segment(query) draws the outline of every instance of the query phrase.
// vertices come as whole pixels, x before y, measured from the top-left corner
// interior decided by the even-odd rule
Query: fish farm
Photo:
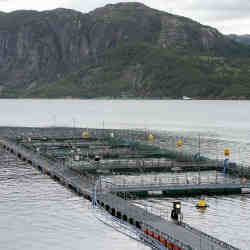
[[[181,204],[174,202],[170,220],[156,214],[145,212],[144,208],[138,207],[128,201],[132,199],[142,199],[152,196],[169,196],[176,197],[180,196],[220,194],[239,194],[250,189],[250,168],[230,162],[228,158],[230,153],[228,149],[225,149],[225,160],[216,160],[205,157],[199,151],[193,154],[182,150],[183,144],[181,139],[175,137],[175,148],[164,147],[164,136],[160,133],[136,129],[132,130],[51,127],[47,128],[27,128],[1,127],[0,132],[0,145],[3,150],[14,155],[20,160],[27,162],[31,165],[90,201],[106,213],[132,228],[136,231],[142,241],[148,245],[157,249],[212,249],[238,249],[238,248],[202,232],[192,227],[184,222],[181,213]]]

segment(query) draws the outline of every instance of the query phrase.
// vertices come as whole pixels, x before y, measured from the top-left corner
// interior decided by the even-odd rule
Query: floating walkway
[[[218,184],[187,184],[165,185],[126,185],[120,186],[116,185],[111,187],[110,191],[114,193],[124,193],[122,192],[130,193],[134,193],[140,196],[147,196],[155,192],[159,195],[174,196],[178,195],[181,196],[198,195],[205,194],[209,195],[214,194],[239,194],[243,193],[244,189],[250,189],[250,183],[246,184],[234,183],[224,183]]]
[[[148,158],[149,159],[134,159],[124,160],[126,159],[118,160],[114,159],[110,160],[106,159],[99,162],[95,162],[93,161],[86,164],[82,162],[76,163],[68,166],[73,169],[81,172],[104,173],[109,173],[140,172],[165,172],[188,171],[204,171],[219,170],[224,168],[216,166],[215,167],[214,163],[210,163],[184,162],[178,162],[173,160],[165,159],[152,159]]]
[[[222,241],[204,233],[184,223],[178,225],[166,220],[159,216],[149,213],[144,209],[128,203],[127,201],[115,195],[108,192],[104,193],[98,190],[96,196],[97,202],[111,214],[122,220],[129,222],[132,225],[136,227],[149,236],[157,240],[169,249],[182,250],[221,250],[225,249],[238,250],[238,248],[232,246]],[[93,176],[84,176],[58,163],[40,155],[39,152],[32,152],[15,143],[11,142],[6,139],[0,139],[0,145],[9,152],[16,155],[20,159],[28,163],[59,182],[67,186],[79,194],[90,200],[91,200],[94,195],[94,189],[96,182],[96,178]]]

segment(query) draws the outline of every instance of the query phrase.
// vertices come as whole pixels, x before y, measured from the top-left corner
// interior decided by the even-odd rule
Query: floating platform
[[[116,187],[111,188],[112,192],[122,196],[123,193],[128,193],[132,194],[136,197],[141,197],[145,198],[154,196],[175,197],[209,195],[226,195],[239,194],[246,193],[245,189],[250,189],[250,184],[196,184],[198,185],[191,184],[187,184],[183,185],[179,184],[177,185],[141,185],[143,186],[137,185],[129,186],[129,185],[122,187]]]
[[[120,219],[128,222],[139,229],[144,233],[157,240],[161,244],[169,249],[182,250],[193,250],[200,249],[207,250],[214,249],[221,250],[226,249],[237,250],[239,249],[218,239],[204,233],[184,223],[178,225],[161,217],[148,212],[144,209],[128,203],[127,201],[109,192],[104,193],[98,189],[96,197],[97,201],[106,211]],[[92,201],[94,194],[94,188],[97,182],[97,178],[92,175],[82,175],[77,172],[70,169],[66,166],[55,160],[49,159],[36,150],[32,150],[7,139],[2,138],[0,141],[0,145],[7,151],[13,154],[22,161],[26,162],[69,188],[88,199]],[[148,189],[142,190],[140,186],[140,189],[126,191],[149,191]],[[160,191],[154,188],[150,188],[150,191]],[[170,189],[165,186],[163,190],[166,191]],[[193,187],[189,186],[190,190]],[[120,188],[119,192],[122,192]]]
[[[123,159],[118,160],[114,159],[110,160],[108,159],[102,160],[99,162],[95,162],[94,160],[87,162],[78,162],[76,161],[71,164],[69,164],[69,168],[82,173],[84,172],[99,173],[130,173],[137,172],[141,173],[158,172],[180,172],[203,171],[207,171],[216,170],[220,171],[223,169],[216,166],[212,163],[207,163],[185,162],[179,162],[164,158],[158,159],[143,158],[138,160],[134,159],[127,160]]]

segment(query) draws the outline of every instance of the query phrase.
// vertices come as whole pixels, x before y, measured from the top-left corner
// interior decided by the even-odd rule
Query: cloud
[[[196,15],[202,16],[205,18],[203,19],[212,20],[230,20],[235,18],[239,18],[243,19],[245,18],[249,18],[250,6],[250,1],[248,0],[234,1],[236,0],[221,0],[219,1],[213,0],[201,2],[201,1],[194,0],[191,4],[187,5],[184,4],[181,8],[184,12],[186,11],[190,13],[194,13]]]
[[[8,12],[21,9],[43,10],[58,8],[59,6],[63,7],[66,4],[72,1],[70,0],[55,0],[51,1],[47,0],[38,1],[32,0],[0,0],[0,11],[4,11]]]
[[[185,16],[204,24],[212,26],[219,29],[221,32],[228,33],[250,33],[250,15],[249,17],[250,9],[250,0],[210,0],[206,1],[196,0],[124,0],[52,0],[44,0],[40,1],[30,0],[0,0],[0,11],[12,11],[18,9],[30,9],[43,10],[52,9],[60,7],[75,9],[85,13],[90,11],[96,8],[101,7],[109,3],[126,2],[133,2],[137,1],[143,3],[148,6],[157,9],[179,15]]]
[[[232,0],[211,0],[207,1],[195,0],[137,0],[140,2],[150,7],[164,11],[188,17],[201,23],[212,26],[224,33],[236,33],[240,34],[245,33],[250,33],[250,15],[249,17],[250,9],[250,0],[242,0],[238,1]],[[84,12],[90,11],[95,8],[103,6],[108,3],[113,3],[120,2],[122,1],[110,0],[112,1],[98,0],[85,0],[84,2],[81,0],[73,0],[69,2],[69,7],[80,10]],[[122,2],[134,2],[134,0],[126,0]]]

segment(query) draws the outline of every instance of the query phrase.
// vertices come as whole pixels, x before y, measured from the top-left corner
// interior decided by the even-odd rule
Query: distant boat
[[[172,167],[171,170],[174,171],[182,171],[182,168],[178,167]]]
[[[193,99],[187,96],[183,96],[182,99],[185,100],[191,100]]]

